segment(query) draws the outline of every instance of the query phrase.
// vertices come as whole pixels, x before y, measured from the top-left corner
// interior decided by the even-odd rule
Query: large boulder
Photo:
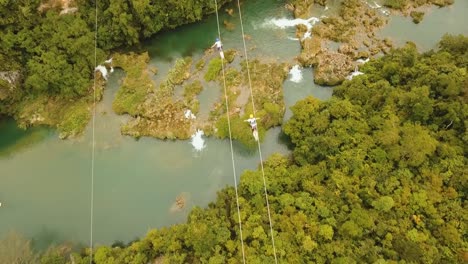
[[[348,74],[353,70],[353,62],[349,56],[336,52],[324,51],[317,55],[317,62],[314,79],[315,83],[322,85],[326,85],[330,86],[337,85],[343,82]]]

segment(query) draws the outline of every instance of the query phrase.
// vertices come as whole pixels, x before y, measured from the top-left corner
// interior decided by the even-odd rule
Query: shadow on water
[[[161,32],[149,39],[143,42],[142,46],[148,51],[151,58],[156,58],[163,61],[171,62],[176,58],[180,57],[180,55],[185,56],[192,56],[197,53],[212,45],[213,38],[216,34],[212,33],[213,37],[207,36],[206,32],[216,32],[216,24],[214,23],[215,17],[213,16],[209,16],[196,23],[185,25],[169,31]]]
[[[237,140],[233,140],[232,145],[233,143],[233,149],[234,153],[240,156],[248,158],[249,157],[253,157],[257,152],[257,144],[256,144],[251,147],[245,145]]]
[[[294,144],[292,142],[290,137],[286,134],[285,134],[283,130],[281,130],[277,137],[277,141],[281,144],[287,147],[288,150],[292,151],[294,147]]]
[[[0,120],[0,158],[3,157],[10,156],[16,153],[20,152],[29,148],[33,145],[38,143],[42,141],[53,133],[52,130],[42,127],[36,127],[30,128],[26,130],[24,129],[18,128],[16,122],[10,118]]]
[[[51,229],[45,226],[43,226],[39,231],[37,234],[32,237],[32,245],[35,250],[42,252],[46,250],[52,245],[58,245],[62,244],[66,242],[65,235],[61,234],[54,229]]]
[[[111,245],[112,248],[119,247],[119,248],[123,248],[128,247],[134,243],[140,241],[140,238],[136,237],[135,238],[130,240],[127,242],[125,242],[121,240],[115,240]]]

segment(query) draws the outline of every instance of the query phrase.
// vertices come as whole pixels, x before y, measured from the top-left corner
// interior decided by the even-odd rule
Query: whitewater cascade
[[[364,64],[368,62],[369,60],[369,58],[366,59],[362,60],[364,59],[360,59],[356,60],[357,63]]]
[[[291,76],[290,81],[297,83],[301,82],[303,78],[301,69],[300,65],[294,65],[289,72],[289,73]]]
[[[264,27],[272,27],[272,26],[284,29],[284,28],[289,27],[294,27],[298,25],[305,25],[307,29],[307,31],[304,35],[303,39],[310,38],[311,36],[311,30],[314,24],[315,25],[318,21],[319,23],[320,19],[315,17],[312,17],[308,19],[302,19],[298,18],[294,19],[282,18],[274,18],[266,21],[261,25]],[[295,38],[288,38],[294,40],[298,40]]]
[[[345,78],[348,80],[351,80],[356,76],[364,74],[364,73],[359,71],[357,66],[356,66],[354,71],[349,75]]]
[[[100,71],[104,79],[107,81],[108,73],[108,72],[106,67],[102,65],[98,65],[95,69],[95,71]]]
[[[109,73],[106,67],[107,66],[99,65],[95,68],[95,71],[100,71],[103,77],[107,82],[109,74]],[[104,61],[104,64],[112,64],[113,57],[112,59],[112,57],[109,59]],[[114,69],[111,65],[110,67],[110,73],[113,73],[114,71]]]

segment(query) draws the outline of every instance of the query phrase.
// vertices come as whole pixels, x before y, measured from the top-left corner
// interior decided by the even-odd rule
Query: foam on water
[[[198,130],[190,137],[192,138],[191,143],[195,150],[197,151],[201,151],[206,147],[205,142],[205,140],[201,137],[205,134],[204,133],[202,130]]]
[[[317,17],[312,17],[308,19],[302,19],[298,18],[294,19],[282,18],[275,18],[265,21],[263,24],[264,27],[274,26],[280,28],[293,27],[301,24],[306,26],[308,30],[312,29],[313,25],[320,21]]]
[[[301,68],[299,65],[294,65],[296,66],[293,66],[289,72],[289,73],[291,76],[290,81],[297,83],[301,82],[303,78]]]

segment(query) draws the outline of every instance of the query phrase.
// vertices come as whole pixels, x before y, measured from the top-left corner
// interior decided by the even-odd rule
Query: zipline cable
[[[221,57],[221,61],[223,80],[223,84],[225,96],[226,112],[227,119],[228,123],[228,127],[230,146],[232,163],[234,183],[235,192],[236,198],[237,210],[239,225],[241,243],[241,247],[243,263],[246,264],[245,256],[243,236],[242,229],[242,224],[240,211],[239,198],[238,191],[235,165],[233,148],[232,137],[231,126],[230,122],[228,97],[227,93],[226,84],[225,72],[224,63],[224,57]],[[217,21],[218,37],[221,42],[221,37],[219,20],[217,0],[214,0],[215,4],[216,16]]]
[[[263,181],[265,198],[266,202],[269,221],[271,238],[272,242],[274,257],[276,264],[278,263],[275,244],[273,229],[270,210],[267,188],[264,170],[262,154],[261,149],[260,140],[257,140],[261,168]],[[248,57],[245,39],[243,23],[242,20],[242,16],[240,4],[240,0],[237,0],[241,30],[242,37],[244,49],[244,53],[247,71],[248,80],[250,89],[253,111],[254,119],[256,116],[256,111],[255,106],[252,86],[250,73],[249,66]]]
[[[95,46],[94,57],[95,61],[94,74],[93,99],[93,103],[92,126],[92,142],[91,165],[91,184],[90,215],[90,264],[94,263],[93,262],[93,224],[94,202],[94,176],[95,154],[95,127],[96,105],[96,78],[97,56],[97,46],[98,30],[97,32],[98,26],[98,8],[97,4],[98,0],[95,0]]]

